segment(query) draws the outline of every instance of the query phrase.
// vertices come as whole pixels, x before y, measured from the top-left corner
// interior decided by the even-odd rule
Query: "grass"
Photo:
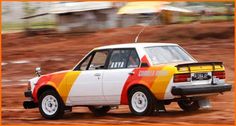
[[[3,34],[5,32],[17,31],[21,31],[24,30],[24,23],[3,23],[2,26],[2,30]],[[56,23],[54,22],[32,22],[29,24],[30,28],[34,29],[45,28],[56,28]]]
[[[205,20],[233,20],[234,18],[234,16],[206,16],[202,19]]]
[[[23,24],[17,23],[3,23],[2,26],[2,31],[15,30],[21,30],[23,28],[22,25]]]
[[[213,20],[219,21],[234,20],[234,16],[205,16],[201,17],[193,16],[181,16],[180,18],[181,22],[190,22],[198,20],[209,21],[215,21]]]

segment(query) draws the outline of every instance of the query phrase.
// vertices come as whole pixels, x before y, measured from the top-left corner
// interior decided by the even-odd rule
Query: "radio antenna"
[[[154,15],[154,16],[149,23],[148,22],[146,26],[145,24],[143,27],[135,38],[135,43],[137,43],[140,35],[145,29],[146,27],[150,25],[153,21],[155,19],[156,19],[157,16]]]

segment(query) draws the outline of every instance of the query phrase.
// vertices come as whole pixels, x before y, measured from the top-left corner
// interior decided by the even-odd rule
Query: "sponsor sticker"
[[[159,71],[153,70],[143,70],[139,72],[138,76],[143,76],[141,77],[146,76],[167,76],[168,75],[168,71],[164,70]]]

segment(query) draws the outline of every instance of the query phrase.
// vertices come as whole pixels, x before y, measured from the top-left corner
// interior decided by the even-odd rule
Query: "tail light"
[[[186,73],[182,74],[175,74],[174,76],[174,80],[172,81],[177,82],[190,82],[191,80],[191,74],[189,73]]]
[[[213,71],[212,73],[213,77],[221,79],[225,79],[225,71]]]

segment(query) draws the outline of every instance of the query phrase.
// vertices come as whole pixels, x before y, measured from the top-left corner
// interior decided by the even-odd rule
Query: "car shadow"
[[[133,120],[153,118],[166,118],[173,117],[171,118],[185,117],[203,114],[211,113],[216,112],[221,110],[214,110],[208,109],[210,110],[200,110],[193,112],[188,112],[180,110],[170,110],[163,112],[157,112],[152,115],[148,116],[137,116],[133,114],[129,111],[124,112],[120,112],[112,111],[103,116],[95,116],[93,113],[89,112],[69,112],[64,114],[63,118],[58,120],[59,122],[62,121],[67,121],[65,122],[76,120],[84,121],[88,122],[88,121],[92,123],[92,121],[97,120],[97,121],[102,120],[110,120],[108,119],[119,121],[119,120],[128,119],[131,121]],[[32,119],[26,119],[29,121],[45,121],[45,119],[44,118],[40,116],[40,117]],[[52,122],[49,120],[48,120],[49,121],[48,123]],[[152,120],[149,121],[152,122]],[[149,122],[148,120],[147,122]]]
[[[150,116],[137,116],[135,115],[130,112],[115,113],[111,112],[106,114],[107,115],[101,116],[96,116],[92,113],[88,112],[75,112],[67,113],[64,117],[63,119],[69,120],[80,119],[80,120],[87,119],[85,120],[92,119],[90,120],[96,119],[100,119],[117,118],[125,118],[134,119],[146,117],[177,117],[190,116],[199,114],[210,113],[218,111],[219,110],[201,110],[193,112],[189,112],[173,110],[172,111],[160,112],[158,112]]]

